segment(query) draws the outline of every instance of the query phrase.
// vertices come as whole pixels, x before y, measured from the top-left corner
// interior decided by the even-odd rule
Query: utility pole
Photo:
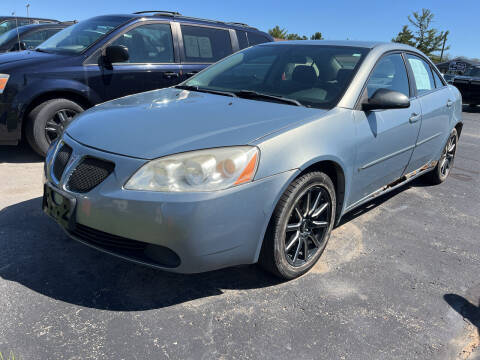
[[[441,62],[442,62],[444,51],[445,46],[448,34],[449,34],[449,31],[447,30],[444,35],[444,38],[441,52],[440,61]]]
[[[26,5],[27,17],[28,19],[29,17],[29,10],[30,4],[27,3]]]

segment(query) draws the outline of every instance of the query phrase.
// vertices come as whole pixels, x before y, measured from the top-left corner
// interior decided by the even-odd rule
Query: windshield
[[[114,16],[102,16],[89,19],[64,29],[51,37],[36,48],[45,52],[59,53],[76,54],[80,53],[102,37],[127,21],[130,17]]]
[[[243,50],[213,65],[181,85],[195,87],[204,90],[215,90],[241,94],[246,91],[286,98],[294,100],[305,106],[321,108],[331,108],[335,106],[346,89],[369,49],[363,48],[316,45],[295,45],[284,44],[280,45],[261,45]],[[270,101],[265,97],[256,97],[257,100]]]
[[[1,48],[8,44],[12,39],[17,38],[17,29],[19,34],[21,34],[21,30],[16,28],[15,28],[0,35],[0,48]]]

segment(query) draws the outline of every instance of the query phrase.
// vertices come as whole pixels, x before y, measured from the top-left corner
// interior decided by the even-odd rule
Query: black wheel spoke
[[[45,134],[46,138],[49,143],[57,138],[62,132],[65,126],[67,125],[68,121],[72,119],[77,113],[76,111],[69,109],[61,109],[54,114],[51,119],[46,122],[45,129]]]

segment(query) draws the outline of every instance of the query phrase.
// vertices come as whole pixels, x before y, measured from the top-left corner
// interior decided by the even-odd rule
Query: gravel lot
[[[0,350],[4,355],[13,354],[21,359],[258,359],[455,359],[474,359],[478,352],[480,317],[480,248],[480,110],[464,113],[464,128],[460,141],[454,170],[446,183],[436,187],[426,186],[420,179],[349,214],[335,230],[325,253],[313,271],[298,280],[281,283],[255,266],[245,266],[192,276],[169,274],[129,263],[101,253],[68,239],[56,224],[41,212],[42,162],[26,146],[0,148]]]

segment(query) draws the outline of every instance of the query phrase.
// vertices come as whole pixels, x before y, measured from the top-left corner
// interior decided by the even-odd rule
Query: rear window
[[[252,46],[263,43],[270,42],[270,39],[265,36],[265,35],[258,33],[252,32],[248,32],[247,34],[249,46]]]
[[[228,30],[196,26],[185,25],[181,25],[182,35],[183,40],[185,61],[187,62],[210,63],[215,62],[233,53],[230,37]]]

